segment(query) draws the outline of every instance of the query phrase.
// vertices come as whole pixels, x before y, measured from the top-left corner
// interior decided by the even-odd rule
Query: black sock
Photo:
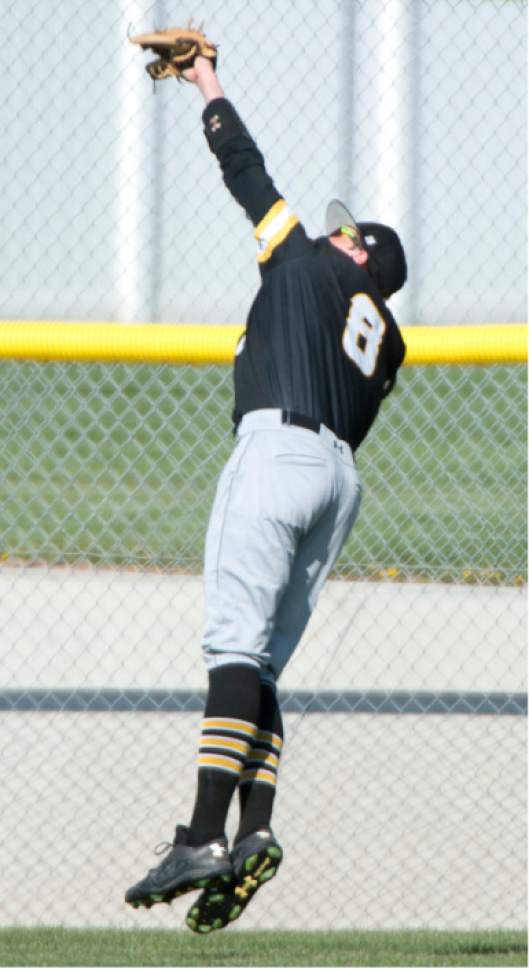
[[[259,829],[270,826],[276,789],[277,775],[283,740],[283,728],[281,714],[275,690],[269,685],[261,684],[261,700],[258,727],[245,768],[240,777],[239,782],[240,821],[236,839],[238,841]]]
[[[192,846],[197,846],[223,835],[226,818],[230,803],[256,732],[260,701],[260,681],[258,669],[252,666],[234,664],[219,667],[209,674],[209,686],[198,755],[198,778],[196,798],[192,817],[189,827],[188,843]]]

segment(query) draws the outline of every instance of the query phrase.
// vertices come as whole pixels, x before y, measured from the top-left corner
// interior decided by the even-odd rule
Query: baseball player
[[[186,924],[199,933],[221,928],[238,918],[258,889],[276,874],[283,851],[270,826],[283,741],[282,721],[276,693],[277,680],[299,642],[322,587],[357,517],[362,490],[354,456],[374,421],[382,400],[391,392],[406,349],[386,300],[406,282],[406,264],[402,245],[393,229],[377,223],[357,223],[340,202],[329,203],[325,236],[309,239],[299,218],[276,189],[255,142],[219,84],[214,58],[206,52],[181,74],[198,88],[206,104],[203,116],[206,139],[220,166],[225,184],[254,225],[261,284],[249,312],[246,329],[237,346],[234,367],[234,449],[220,477],[207,533],[204,568],[205,620],[203,651],[210,681],[199,746],[196,800],[189,825],[179,827],[163,861],[126,892],[126,901],[136,907],[167,901],[197,888],[203,890],[188,913]],[[225,819],[235,790],[239,790],[240,824],[230,853],[225,835]]]

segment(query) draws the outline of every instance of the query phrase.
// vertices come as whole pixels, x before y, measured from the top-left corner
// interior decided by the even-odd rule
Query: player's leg
[[[282,746],[283,730],[275,689],[275,681],[300,640],[321,588],[353,525],[359,509],[361,488],[351,455],[332,448],[327,451],[327,457],[332,465],[333,496],[312,505],[318,508],[318,513],[313,513],[310,526],[299,527],[287,583],[277,604],[267,652],[268,663],[262,670],[263,677],[268,677],[268,687],[262,689],[263,702],[253,749],[257,760],[268,765],[268,783],[263,769],[260,777],[253,775],[249,766],[241,775],[240,787],[242,812],[238,834],[231,854],[235,877],[233,889],[204,890],[189,912],[186,922],[192,930],[205,932],[224,926],[239,917],[259,887],[275,874],[282,858],[282,850],[270,827],[277,779],[278,754]],[[322,455],[320,439],[308,437],[304,440],[301,452],[281,455],[286,465],[297,468],[297,486],[290,491],[298,496],[303,495],[303,485],[314,472]],[[264,733],[270,741],[276,736],[275,745],[265,742]],[[303,474],[305,456],[308,477]]]
[[[305,630],[322,588],[338,557],[358,515],[361,499],[361,484],[351,457],[335,455],[337,486],[335,501],[300,542],[291,572],[290,579],[278,607],[274,628],[269,647],[270,655],[270,666],[276,682],[296,648]]]
[[[310,542],[310,566],[308,580],[313,588],[327,559],[335,556],[335,547],[343,530],[349,530],[351,510],[342,507],[346,486],[336,488],[337,465],[336,452],[311,431],[290,429],[285,431],[258,430],[241,436],[227,472],[222,477],[208,531],[204,568],[206,616],[204,647],[206,662],[210,670],[243,663],[256,666],[263,682],[258,701],[253,703],[255,728],[251,738],[250,760],[242,774],[243,811],[237,840],[266,825],[270,819],[282,736],[282,723],[276,697],[273,663],[271,652],[277,621],[285,597],[289,592],[294,573],[305,566],[305,554],[299,566],[300,551]],[[356,508],[359,485],[351,458],[355,486],[350,488]],[[236,702],[236,689],[225,709],[225,716]],[[259,796],[252,790],[254,779]]]
[[[238,783],[240,820],[234,843],[238,843],[257,831],[270,828],[277,784],[280,759],[283,745],[283,723],[275,686],[272,682],[261,680],[260,697],[260,709],[257,733],[252,740],[251,747],[245,767],[240,776]]]
[[[317,438],[305,433],[281,438],[275,433],[261,432],[242,439],[239,443],[242,453],[238,475],[225,475],[217,507],[208,532],[205,573],[206,605],[205,655],[209,668],[218,668],[230,662],[257,659],[262,676],[270,668],[269,644],[279,603],[288,585],[300,537],[322,513],[329,501],[331,486],[327,455],[322,454]],[[257,888],[275,873],[282,856],[281,848],[269,830],[282,734],[281,720],[274,688],[264,687],[249,761],[243,773],[242,795],[243,811],[240,830],[232,851],[235,879],[232,891],[205,891],[189,912],[187,923],[194,931],[206,931],[223,926],[240,914]],[[259,761],[262,768],[253,772]],[[275,737],[268,743],[268,733]]]
[[[282,859],[282,849],[270,827],[277,784],[279,761],[283,744],[283,725],[276,689],[276,681],[300,641],[323,585],[338,556],[358,514],[361,497],[361,486],[350,454],[342,456],[333,452],[337,485],[334,498],[298,543],[288,582],[278,605],[269,647],[270,665],[262,671],[260,712],[257,731],[252,740],[250,753],[239,780],[240,814],[239,827],[231,854],[234,874],[233,888],[205,889],[188,914],[187,923],[193,930],[206,931],[225,926],[239,917],[260,887],[275,875]]]
[[[209,672],[209,688],[199,744],[197,789],[192,817],[189,826],[189,842],[197,846],[224,835],[225,822],[230,803],[252,747],[252,741],[256,734],[260,700],[260,681],[258,669],[251,665],[222,665]]]
[[[283,736],[282,718],[274,685],[270,682],[261,682],[261,701],[258,725],[245,766],[239,780],[240,822],[231,853],[234,878],[231,885],[225,884],[213,889],[204,890],[188,913],[186,923],[194,931],[205,932],[226,926],[240,916],[258,889],[276,875],[283,856],[283,851],[271,828],[271,822]]]
[[[282,717],[274,682],[261,680],[261,701],[258,727],[245,768],[239,778],[239,797],[240,819],[231,855],[236,883],[235,893],[240,914],[259,888],[276,874],[283,857],[283,851],[271,827],[284,734]]]
[[[296,539],[296,528],[281,497],[292,490],[275,479],[272,487],[266,480],[268,441],[254,441],[251,434],[238,443],[220,478],[208,529],[204,570],[206,620],[204,636],[204,653],[209,674],[209,688],[199,750],[196,800],[189,828],[180,827],[170,852],[161,864],[126,892],[127,902],[137,906],[167,901],[195,887],[209,873],[212,886],[220,886],[226,870],[225,819],[253,738],[257,732],[260,706],[260,671],[268,662],[267,645],[278,601],[288,580]],[[203,863],[197,876],[192,861],[195,856],[202,861],[204,854],[211,859],[211,870],[205,872]]]
[[[257,734],[252,741],[251,756],[259,767],[256,771],[248,763],[239,780],[241,816],[236,839],[236,847],[255,831],[270,829],[278,776],[279,758],[283,744],[283,728],[276,690],[276,682],[299,642],[314,608],[323,585],[351,531],[359,511],[361,496],[361,486],[350,452],[332,449],[336,486],[333,500],[299,541],[288,582],[277,608],[269,646],[270,664],[262,673],[261,694],[261,708]]]
[[[267,642],[279,598],[288,579],[295,540],[294,530],[279,526],[274,516],[276,512],[262,479],[267,460],[260,461],[261,440],[249,452],[253,442],[248,439],[240,442],[220,482],[206,540],[204,571],[206,620],[204,632],[204,654],[209,673],[209,689],[198,758],[198,783],[195,805],[190,825],[190,842],[199,845],[214,836],[222,836],[229,805],[250,757],[258,730],[262,700],[260,671],[268,659]]]
[[[271,828],[272,815],[277,785],[279,761],[283,744],[283,724],[276,691],[275,682],[300,640],[324,583],[357,517],[361,495],[360,483],[350,459],[337,458],[336,476],[341,485],[336,492],[336,498],[299,542],[288,582],[278,607],[269,647],[271,666],[264,670],[261,686],[261,706],[257,733],[253,739],[251,753],[239,780],[240,822],[231,855],[235,880],[234,890],[205,890],[189,914],[187,924],[197,930],[207,930],[223,926],[239,917],[259,888],[275,875],[282,859],[282,850]]]
[[[176,897],[191,890],[208,887],[227,890],[232,883],[232,869],[224,829],[229,806],[257,733],[260,701],[260,680],[258,668],[250,665],[222,665],[209,673],[209,686],[198,751],[198,772],[195,802],[189,827],[179,826],[170,851],[159,866],[127,891],[126,901],[135,907],[147,906],[163,901],[169,903]]]

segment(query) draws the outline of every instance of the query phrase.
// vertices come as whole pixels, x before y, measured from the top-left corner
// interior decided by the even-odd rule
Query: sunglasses
[[[340,234],[348,236],[359,248],[364,248],[364,241],[358,229],[354,227],[346,225],[341,225],[336,234]]]

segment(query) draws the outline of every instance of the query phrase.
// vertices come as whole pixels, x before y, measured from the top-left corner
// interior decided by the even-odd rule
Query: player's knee
[[[202,650],[204,661],[208,671],[227,665],[245,665],[254,668],[262,675],[262,664],[259,656],[233,649],[223,648],[214,648],[209,645],[204,644]]]

